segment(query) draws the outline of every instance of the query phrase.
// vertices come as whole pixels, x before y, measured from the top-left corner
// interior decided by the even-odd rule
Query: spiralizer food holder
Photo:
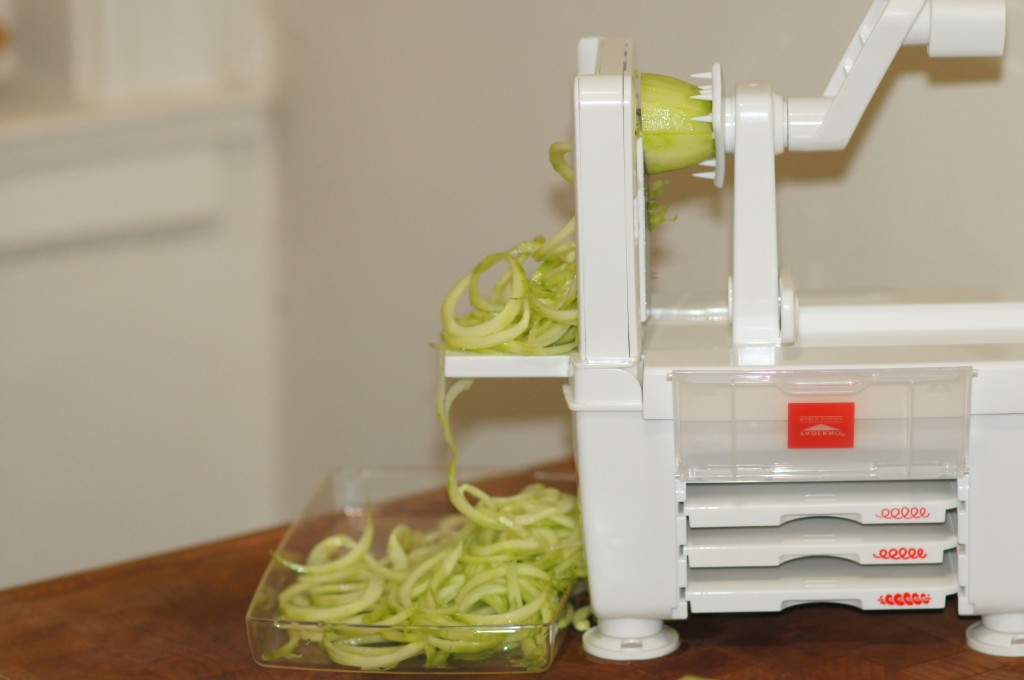
[[[869,610],[937,609],[955,595],[961,615],[981,617],[967,629],[967,644],[985,653],[1024,657],[1024,534],[1016,522],[1024,511],[1024,302],[949,302],[873,304],[799,306],[791,278],[778,267],[774,159],[782,151],[842,150],[901,45],[924,44],[931,56],[999,56],[1004,49],[1005,7],[1001,0],[876,0],[869,10],[822,96],[785,98],[765,82],[740,82],[728,96],[717,64],[706,74],[701,96],[711,100],[716,153],[701,173],[721,188],[730,152],[735,194],[733,262],[726,309],[666,309],[649,304],[642,141],[637,129],[637,67],[630,39],[583,38],[575,89],[575,183],[578,230],[579,348],[570,357],[514,357],[448,353],[445,372],[451,377],[566,377],[565,397],[572,412],[592,604],[598,623],[583,636],[588,653],[610,659],[652,659],[677,649],[678,634],[663,622],[710,612],[765,612],[811,602],[841,603]]]

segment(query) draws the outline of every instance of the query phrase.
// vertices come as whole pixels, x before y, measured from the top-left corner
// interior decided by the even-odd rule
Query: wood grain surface
[[[244,615],[273,548],[281,541],[283,527],[207,545],[0,592],[0,676],[3,680],[120,679],[138,678],[257,679],[371,678],[383,676],[344,672],[266,669],[253,662],[246,636]],[[659,660],[627,663],[598,660],[583,653],[578,633],[570,634],[551,668],[539,678],[594,679],[677,679],[689,673],[722,680],[813,678],[902,678],[928,680],[1024,678],[1024,659],[1007,659],[975,653],[964,645],[964,630],[972,620],[958,617],[952,599],[944,611],[866,612],[837,605],[807,605],[776,614],[700,615],[676,624],[685,643],[676,653]],[[530,675],[488,676],[496,680]]]

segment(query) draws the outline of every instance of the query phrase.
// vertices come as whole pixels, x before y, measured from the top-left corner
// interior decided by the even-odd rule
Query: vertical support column
[[[1018,524],[1023,508],[1020,491],[1024,486],[1024,414],[972,416],[969,461],[970,476],[967,505],[967,584],[965,596],[973,613],[981,616],[981,620],[967,629],[967,645],[980,652],[1001,656],[1024,657],[1024,581],[1020,576],[1020,566],[1024,561],[1024,536]]]
[[[677,632],[664,623],[679,605],[679,590],[677,578],[678,546],[676,527],[675,458],[672,445],[673,423],[669,420],[644,420],[641,411],[586,410],[583,405],[569,404],[574,410],[574,432],[577,444],[577,466],[588,566],[590,599],[599,624],[584,634],[584,650],[596,657],[619,660],[651,659],[666,655],[680,646]]]
[[[632,44],[627,40],[600,38],[580,43],[581,63],[588,54],[592,62],[583,66],[586,71],[577,77],[575,91],[575,149],[579,303],[579,355],[585,364],[621,365],[633,363],[639,357],[640,303],[638,240],[636,236],[636,188],[640,162],[637,157],[635,99],[631,57]]]
[[[784,149],[783,103],[767,83],[739,83],[734,100],[734,173],[735,191],[733,261],[731,288],[732,332],[738,363],[745,365],[774,364],[775,350],[781,343],[775,168],[775,155]]]
[[[590,596],[599,624],[584,635],[584,649],[596,657],[621,660],[649,659],[667,654],[679,647],[678,633],[663,623],[678,607],[675,472],[671,420],[644,420],[640,368],[645,262],[642,147],[637,140],[635,87],[629,40],[600,38],[584,40],[580,46],[580,75],[576,80],[576,135],[575,139],[579,306],[579,353],[574,358],[565,397],[573,413],[576,457],[589,575]]]

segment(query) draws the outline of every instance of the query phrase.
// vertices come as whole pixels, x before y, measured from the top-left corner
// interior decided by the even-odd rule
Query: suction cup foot
[[[981,620],[969,626],[966,632],[966,641],[968,646],[975,651],[995,656],[1010,657],[1024,657],[1024,615],[1011,614],[1007,615],[982,616]]]
[[[674,652],[680,645],[679,633],[673,628],[665,625],[660,621],[638,620],[619,620],[603,621],[583,634],[583,648],[587,653],[599,658],[622,661],[643,660],[658,658]]]

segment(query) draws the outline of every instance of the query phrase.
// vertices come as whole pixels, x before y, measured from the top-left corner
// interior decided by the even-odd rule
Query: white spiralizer
[[[783,97],[766,82],[741,82],[726,96],[718,64],[705,74],[718,153],[702,174],[723,186],[727,154],[732,154],[734,191],[733,266],[726,307],[711,309],[655,308],[649,302],[642,143],[637,128],[638,91],[632,42],[626,39],[586,38],[580,42],[575,94],[575,185],[578,228],[579,349],[569,357],[515,357],[449,353],[445,360],[448,377],[566,377],[565,397],[572,414],[592,606],[599,623],[584,635],[584,649],[597,657],[625,660],[655,658],[678,648],[678,634],[664,622],[711,612],[770,612],[804,603],[829,602],[876,610],[942,609],[955,596],[960,614],[980,618],[967,629],[968,646],[991,655],[1024,656],[1024,419],[1024,297],[1008,292],[998,300],[925,300],[893,294],[861,303],[799,305],[791,278],[778,267],[774,157],[784,151],[834,150],[844,148],[897,51],[905,44],[924,44],[931,56],[999,56],[1003,50],[1006,24],[1004,0],[875,0],[821,97]]]

